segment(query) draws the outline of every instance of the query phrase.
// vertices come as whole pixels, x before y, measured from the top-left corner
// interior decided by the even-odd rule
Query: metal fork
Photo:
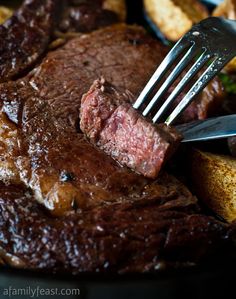
[[[153,123],[160,122],[171,107],[176,99],[189,83],[203,67],[207,66],[206,70],[202,74],[188,91],[184,97],[165,121],[167,125],[173,124],[182,112],[207,85],[220,71],[236,54],[236,21],[229,20],[221,18],[210,17],[193,26],[191,30],[183,36],[171,50],[159,66],[143,90],[133,106],[136,109],[142,110],[142,104],[145,104],[146,107],[141,111],[143,116],[147,116],[155,111],[163,97],[177,78],[178,78],[192,61],[193,64],[163,104],[158,110],[152,119]],[[181,58],[152,99],[148,101],[148,97],[158,83],[159,84],[164,79],[166,74],[174,64],[178,58]],[[198,56],[197,61],[193,60]]]

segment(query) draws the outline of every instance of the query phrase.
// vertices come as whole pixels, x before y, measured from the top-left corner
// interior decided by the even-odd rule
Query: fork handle
[[[196,121],[189,123],[181,125],[176,126],[177,130],[178,130],[182,133],[184,138],[182,142],[205,141],[215,139],[219,139],[234,136],[236,136],[236,114],[231,115],[223,116],[200,121]]]

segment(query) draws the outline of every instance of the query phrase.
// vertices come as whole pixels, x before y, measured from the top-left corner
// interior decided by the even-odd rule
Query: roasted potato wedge
[[[216,8],[213,12],[213,16],[229,18],[228,19],[236,20],[236,0],[226,0],[216,7]],[[235,58],[231,60],[224,69],[227,72],[235,72],[236,70],[236,58]]]
[[[210,208],[216,213],[229,222],[236,220],[236,158],[228,156],[218,155],[210,153],[197,150],[193,150],[190,156],[190,161],[191,177],[193,185],[198,197]]]
[[[236,0],[226,0],[217,6],[213,12],[213,16],[222,17],[224,17],[230,19],[236,19]]]
[[[236,70],[236,57],[234,58],[224,67],[224,71],[228,73],[234,73]]]
[[[0,6],[0,24],[4,23],[6,20],[12,16],[13,12],[11,9],[4,6]]]
[[[126,17],[126,7],[125,0],[105,0],[103,3],[103,8],[106,9],[110,10],[114,12],[119,16],[120,20],[121,21],[125,21]]]
[[[172,41],[177,41],[181,37],[191,28],[193,24],[197,23],[201,20],[208,17],[208,12],[205,6],[196,0],[144,0],[145,9],[150,19],[155,23],[166,38]]]

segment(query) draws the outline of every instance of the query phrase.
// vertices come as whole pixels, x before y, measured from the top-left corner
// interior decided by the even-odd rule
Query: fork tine
[[[194,43],[191,47],[179,62],[163,84],[162,85],[156,94],[147,106],[143,112],[143,116],[145,116],[150,113],[152,109],[157,103],[172,84],[183,71],[191,61],[193,59],[197,52],[197,48],[195,44]]]
[[[196,95],[198,95],[216,75],[232,58],[234,56],[228,56],[224,58],[223,58],[219,61],[218,57],[214,60],[204,73],[201,76],[197,81],[191,88],[185,96],[167,119],[165,123],[168,125],[172,124],[178,117],[183,110],[192,102]]]
[[[173,91],[170,95],[157,112],[153,118],[153,122],[155,123],[161,120],[161,118],[169,109],[178,96],[183,90],[189,82],[203,67],[209,60],[211,57],[211,55],[206,53],[206,50],[205,50],[181,80]]]
[[[174,62],[188,45],[187,41],[185,37],[182,38],[182,39],[178,41],[159,66],[141,93],[136,101],[133,105],[134,108],[137,109],[142,105],[146,98],[154,88],[158,81],[160,81],[166,73],[170,68]]]

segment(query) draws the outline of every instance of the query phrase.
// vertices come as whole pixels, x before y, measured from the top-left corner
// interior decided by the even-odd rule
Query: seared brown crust
[[[95,79],[102,76],[119,88],[130,91],[137,96],[165,54],[165,48],[146,34],[144,30],[136,26],[116,25],[73,39],[61,48],[49,53],[40,65],[24,79],[0,85],[0,95],[2,110],[7,116],[9,120],[15,123],[19,128],[17,132],[17,143],[12,139],[12,143],[20,146],[15,153],[6,155],[6,149],[0,147],[0,168],[3,175],[10,174],[6,171],[6,165],[15,165],[17,173],[21,173],[21,182],[32,189],[37,199],[54,213],[62,214],[66,211],[73,209],[73,203],[82,208],[114,200],[123,201],[128,198],[140,197],[147,182],[141,177],[118,166],[113,160],[97,150],[87,142],[79,131],[79,112],[82,95],[87,91]],[[61,181],[61,176],[65,173],[69,174],[69,180]],[[18,177],[12,175],[14,182]],[[14,136],[12,131],[10,136]],[[13,164],[11,158],[13,154]]]
[[[157,269],[166,264],[185,264],[197,262],[210,251],[228,242],[228,226],[218,222],[211,218],[197,215],[198,211],[196,200],[184,186],[170,176],[164,176],[155,182],[146,179],[118,165],[111,159],[88,143],[77,128],[81,96],[86,92],[94,80],[102,75],[119,87],[131,90],[136,96],[143,87],[163,55],[160,50],[160,45],[147,36],[143,30],[136,27],[122,25],[104,29],[72,40],[62,48],[48,54],[39,67],[22,80],[1,84],[0,89],[1,120],[6,130],[1,132],[3,137],[7,134],[10,139],[2,138],[0,150],[0,167],[5,166],[4,162],[14,163],[20,177],[14,176],[10,182],[25,184],[27,191],[21,187],[0,186],[0,252],[3,260],[14,266],[55,271],[68,271],[76,273],[83,271],[145,271]],[[49,212],[50,208],[59,217],[53,218]],[[44,205],[37,203],[36,199]]]
[[[109,1],[92,1],[88,0],[82,3],[78,3],[72,0],[25,0],[19,9],[15,11],[14,15],[10,18],[2,25],[0,25],[0,82],[4,82],[18,77],[27,72],[38,60],[46,50],[55,30],[60,30],[64,32],[72,31],[81,32],[86,32],[115,23],[119,21],[119,13],[124,15],[125,11],[124,1],[121,7],[117,7]]]
[[[197,214],[197,208],[195,200],[187,190],[171,176],[163,176],[157,183],[156,189],[162,190],[161,195],[152,198],[140,199],[138,202],[108,205],[81,213],[72,213],[59,218],[51,218],[30,196],[25,194],[21,188],[0,186],[0,221],[1,225],[0,254],[2,259],[9,264],[16,267],[58,272],[69,272],[75,274],[81,272],[136,272],[157,271],[167,267],[192,265],[199,262],[209,254],[216,253],[221,246],[230,244],[229,227],[209,217]]]
[[[121,2],[122,6],[114,7],[111,0],[90,0],[82,1],[67,0],[67,6],[65,7],[61,21],[59,22],[58,29],[63,32],[89,32],[102,27],[116,23],[120,20],[119,15],[125,13],[125,6],[123,0],[119,0],[118,2]]]
[[[136,26],[118,25],[85,35],[70,41],[63,47],[48,54],[39,67],[24,79],[0,85],[0,93],[2,109],[9,119],[18,126],[17,144],[21,147],[15,157],[16,172],[22,174],[21,181],[32,189],[36,198],[55,214],[61,214],[76,207],[85,208],[101,204],[101,202],[121,201],[142,196],[145,187],[148,183],[146,179],[118,165],[115,161],[96,149],[86,141],[79,129],[79,115],[80,103],[83,93],[87,91],[95,79],[103,75],[113,82],[116,86],[133,91],[137,95],[155,68],[160,58],[161,46],[149,37],[143,30]],[[6,154],[7,144],[5,148],[0,148],[0,155],[7,164],[0,161],[0,169],[5,176],[5,165],[12,165],[12,157]],[[15,181],[15,176],[11,178]]]
[[[30,80],[39,91],[40,95],[45,98],[60,119],[64,118],[67,123],[69,122],[73,125],[77,122],[81,99],[83,94],[88,91],[94,80],[102,76],[107,80],[119,88],[127,89],[137,97],[158,65],[161,61],[166,53],[166,48],[160,43],[151,38],[142,27],[119,24],[95,31],[89,34],[85,34],[68,42],[67,44],[56,51],[49,53],[40,66],[35,71],[35,73]],[[55,96],[61,91],[61,97]]]
[[[0,82],[6,81],[17,77],[31,67],[45,51],[49,43],[51,34],[54,29],[54,23],[57,12],[57,6],[60,1],[50,0],[25,0],[21,7],[15,12],[13,16],[0,26]]]

